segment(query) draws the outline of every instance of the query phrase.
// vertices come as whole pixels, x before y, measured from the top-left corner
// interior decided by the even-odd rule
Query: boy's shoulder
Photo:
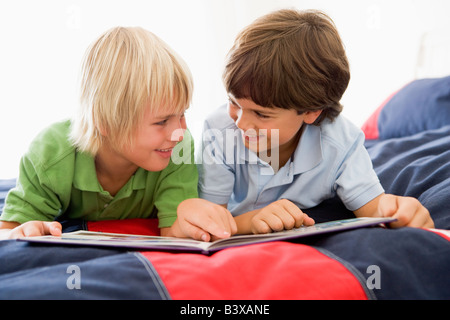
[[[364,141],[364,135],[361,129],[359,128],[348,119],[341,114],[331,121],[327,119],[322,122],[320,126],[321,134],[323,140],[333,144],[341,148],[346,149],[355,143],[355,141],[360,140]]]
[[[36,165],[42,166],[44,169],[49,167],[67,157],[75,153],[75,148],[72,144],[69,137],[71,122],[69,119],[64,121],[57,122],[42,130],[32,141],[26,154],[27,157]]]

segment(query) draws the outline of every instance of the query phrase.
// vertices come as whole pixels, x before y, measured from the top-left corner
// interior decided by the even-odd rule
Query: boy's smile
[[[163,111],[159,111],[153,114],[149,112],[145,112],[142,124],[137,130],[135,136],[135,142],[131,152],[125,153],[130,161],[136,165],[150,171],[159,171],[165,168],[168,164],[174,148],[183,138],[184,131],[186,130],[186,123],[184,115],[184,111],[176,113],[168,113]]]
[[[173,148],[172,146],[171,148],[165,149],[156,149],[155,152],[156,152],[163,158],[170,158],[172,154]]]
[[[262,152],[265,156],[274,152],[278,152],[280,168],[286,163],[295,150],[301,134],[301,130],[303,123],[312,124],[321,112],[310,112],[298,114],[296,110],[275,107],[271,108],[261,106],[256,104],[251,100],[243,98],[238,100],[230,94],[229,96],[228,113],[242,132],[243,140],[246,147],[256,153],[261,157]]]

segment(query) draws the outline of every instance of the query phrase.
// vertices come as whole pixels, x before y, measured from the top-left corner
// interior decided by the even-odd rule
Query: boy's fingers
[[[44,222],[45,234],[47,234],[55,236],[61,236],[62,232],[62,225],[58,222],[54,221],[52,222]]]
[[[426,216],[417,214],[409,221],[408,226],[413,227],[429,227],[425,224],[427,223]]]
[[[380,197],[377,210],[378,210],[378,216],[385,217],[391,217],[397,212],[398,206],[397,199],[398,198],[393,195],[389,194],[385,194]]]
[[[294,203],[286,199],[282,199],[266,207],[261,214],[256,215],[252,223],[254,233],[268,233],[274,231],[289,230],[293,228],[297,228],[303,225],[308,226],[312,225],[316,222],[306,214]]]
[[[430,216],[429,212],[416,198],[408,197],[399,197],[398,201],[399,205],[399,210],[392,216],[400,220],[404,223],[402,224],[412,227],[434,228],[434,223]]]
[[[210,241],[211,237],[209,233],[194,225],[190,224],[184,226],[185,230],[184,231],[186,235],[194,239],[195,240],[203,241],[207,242]]]
[[[220,221],[219,221],[223,227],[223,230],[231,235],[235,234],[237,231],[237,226],[235,221],[233,217],[229,211],[227,209],[223,208],[223,212],[220,213],[222,214],[218,214]]]
[[[263,220],[257,219],[252,222],[252,232],[256,234],[263,233],[268,233],[272,232],[272,231],[271,227]]]
[[[417,199],[410,197],[401,197],[389,194],[386,194],[381,197],[379,201],[378,210],[379,215],[385,217],[392,217],[398,220],[390,223],[389,224],[390,227],[396,228],[404,226],[417,227],[425,227],[430,228],[434,227],[434,224],[427,209],[423,206],[420,203]]]
[[[217,225],[216,223],[212,222],[208,225],[202,229],[206,231],[211,235],[221,239],[223,238],[227,238],[231,236],[231,233],[224,228]]]
[[[210,230],[211,236],[211,241],[213,241],[224,238],[227,238],[237,233],[237,226],[235,221],[233,217],[229,211],[225,209],[224,210],[224,214],[220,216],[222,217],[221,221],[223,228],[222,228],[217,225],[218,228],[216,229],[219,236],[216,236],[216,233],[212,233]]]
[[[314,219],[310,217],[306,214],[304,213],[303,225],[307,226],[311,226],[315,224],[315,223]]]
[[[26,237],[30,237],[47,235],[60,236],[62,233],[62,225],[58,222],[33,221],[32,221],[29,221],[11,230],[11,232],[8,238],[14,239]]]
[[[290,201],[286,200],[283,203],[285,210],[288,211],[295,221],[294,227],[298,228],[299,227],[303,225],[308,226],[312,225],[316,222],[306,214],[296,205]]]
[[[199,219],[197,222],[195,218],[193,220],[187,220],[189,228],[188,226],[186,231],[188,235],[197,240],[210,241],[211,235],[220,238],[227,238],[232,234],[228,231],[224,229],[226,228],[220,226],[214,221],[211,219]]]
[[[49,235],[60,236],[62,232],[62,228],[61,224],[57,222],[35,221],[31,221],[26,223],[23,225],[23,232],[24,236],[28,237],[37,236]]]
[[[269,231],[267,232],[276,231],[280,231],[284,229],[285,227],[286,221],[281,217],[279,217],[284,215],[279,213],[278,214],[274,214],[268,215],[262,219],[268,226],[269,227]],[[263,230],[267,229],[262,225]],[[285,216],[289,216],[288,214]]]
[[[407,224],[410,219],[406,216],[398,213],[399,208],[398,197],[391,194],[385,194],[380,197],[378,205],[378,216],[385,217],[390,217],[395,218],[398,220],[390,223],[389,224],[390,227],[395,228],[401,227]]]
[[[20,228],[24,237],[28,237],[39,236],[43,235],[41,226],[35,223],[29,223],[23,225],[23,228]]]
[[[226,218],[227,218],[229,225],[229,231],[231,235],[233,235],[237,233],[237,226],[236,222],[234,218],[231,214],[232,213],[227,212]]]

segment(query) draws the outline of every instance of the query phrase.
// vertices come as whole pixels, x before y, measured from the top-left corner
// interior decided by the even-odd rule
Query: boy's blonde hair
[[[315,125],[327,117],[333,120],[342,110],[340,100],[348,85],[350,78],[349,66],[342,41],[331,18],[322,12],[313,10],[302,11],[283,9],[271,13],[261,17],[245,28],[239,33],[227,57],[223,78],[226,90],[236,98],[247,98],[261,106],[294,109],[299,113],[310,111],[322,110],[320,117],[316,120]]]
[[[103,133],[107,133],[110,143],[116,146],[125,146],[133,143],[132,137],[142,118],[144,112],[150,107],[150,113],[166,107],[169,114],[182,112],[189,107],[192,98],[193,84],[191,73],[183,60],[164,42],[154,34],[139,27],[117,27],[109,30],[102,35],[88,48],[83,62],[81,80],[81,105],[78,115],[72,123],[71,140],[78,150],[95,155],[102,143]]]

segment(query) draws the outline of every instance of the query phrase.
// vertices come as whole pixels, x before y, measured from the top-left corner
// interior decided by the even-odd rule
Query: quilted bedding
[[[132,251],[104,248],[38,245],[11,240],[0,241],[0,299],[114,299],[191,300],[278,299],[450,299],[450,188],[450,122],[428,125],[413,131],[414,121],[435,115],[423,111],[426,106],[408,103],[408,116],[417,116],[409,119],[402,134],[400,117],[393,127],[396,135],[390,136],[389,127],[376,125],[376,131],[365,131],[368,137],[366,145],[382,184],[388,193],[417,197],[429,210],[435,222],[436,229],[430,230],[411,228],[392,229],[379,227],[352,230],[293,241],[280,241],[230,248],[208,255],[193,253],[154,251]],[[434,98],[426,103],[440,103],[440,114],[450,114],[450,78],[431,79],[417,88],[417,81],[403,88],[378,110],[363,129],[367,130],[383,118],[389,119],[405,105],[401,95],[412,85],[416,86],[412,92],[420,96],[432,91]],[[78,221],[62,222],[66,231],[80,229],[158,235],[156,220],[133,220],[92,222]],[[303,210],[319,222],[353,216],[337,199],[331,199],[316,207]],[[0,181],[0,201],[4,199],[7,190],[13,186],[14,181]],[[408,91],[404,96],[416,102]]]

